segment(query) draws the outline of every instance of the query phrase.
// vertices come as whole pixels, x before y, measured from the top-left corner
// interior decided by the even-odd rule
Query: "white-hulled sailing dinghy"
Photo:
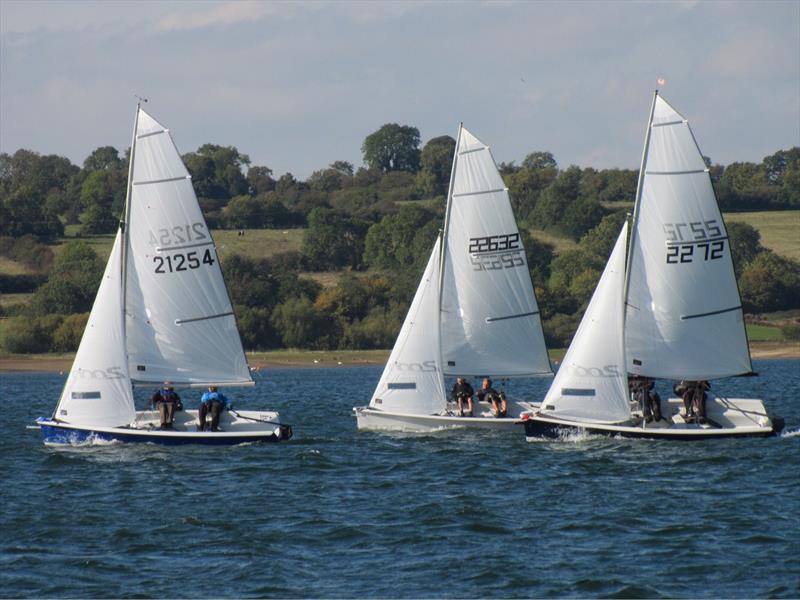
[[[418,288],[379,383],[368,406],[354,408],[358,429],[417,431],[429,431],[453,427],[503,428],[518,423],[520,414],[532,409],[533,405],[509,398],[507,417],[493,418],[489,403],[474,401],[473,417],[458,416],[448,401],[444,377],[492,377],[497,379],[552,375],[543,335],[541,321],[524,250],[505,186],[488,147],[461,126],[458,134],[443,232],[437,240]]]
[[[36,420],[46,444],[67,444],[98,440],[171,444],[199,443],[220,445],[262,441],[277,441],[291,437],[291,427],[280,423],[276,411],[231,411],[223,414],[220,423],[222,431],[196,431],[197,411],[177,411],[173,430],[161,430],[157,411],[135,411],[133,392],[134,385],[153,387],[168,380],[176,387],[236,386],[253,385],[219,263],[216,250],[194,192],[189,175],[167,129],[145,112],[138,104],[131,149],[125,216],[119,229],[84,334],[57,407],[51,417]]]
[[[761,399],[735,399],[709,393],[704,422],[685,418],[682,399],[671,398],[661,402],[663,419],[650,423],[630,398],[628,374],[654,379],[702,381],[753,373],[728,238],[705,163],[687,121],[655,92],[648,125],[626,262],[627,223],[623,228],[572,343],[539,410],[523,415],[527,440],[557,436],[574,429],[609,435],[687,440],[735,436],[768,436],[782,429],[783,420],[768,415]]]

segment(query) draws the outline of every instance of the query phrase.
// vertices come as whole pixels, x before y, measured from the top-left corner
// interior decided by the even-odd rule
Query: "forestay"
[[[212,383],[226,384],[249,383],[251,379],[237,329],[233,311],[222,276],[214,244],[198,204],[189,175],[167,129],[140,108],[134,142],[132,178],[128,225],[127,295],[126,306],[129,367],[132,379],[138,382],[159,382],[167,380],[177,384],[195,384]]]
[[[574,337],[542,405],[542,412],[555,415],[565,419],[598,423],[616,423],[630,419],[630,413],[623,341],[623,303],[627,222],[620,233],[606,266]]]
[[[381,410],[418,414],[440,414],[447,407],[439,356],[439,338],[437,318],[440,252],[442,238],[438,238],[426,268],[382,376],[370,402],[370,407]]]
[[[121,292],[121,258],[122,234],[118,231],[107,265],[67,381],[54,414],[55,419],[72,424],[93,427],[115,427],[129,424],[136,418],[131,386],[129,381],[124,346]]]
[[[507,191],[488,147],[462,127],[457,144],[445,231],[443,278],[441,302],[442,363],[445,374],[472,376],[488,375],[512,377],[551,374],[551,369],[545,346],[540,316],[529,273],[525,251],[512,211]]]
[[[656,378],[702,380],[736,375],[752,371],[743,321],[741,302],[734,276],[729,240],[713,191],[708,170],[687,121],[664,100],[656,95],[648,142],[645,149],[644,174],[636,212],[632,241],[625,330],[628,372]]]

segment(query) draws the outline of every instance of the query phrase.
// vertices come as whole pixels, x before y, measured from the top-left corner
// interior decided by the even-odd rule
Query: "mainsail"
[[[190,177],[167,129],[140,108],[132,154],[133,165],[127,232],[126,328],[129,371],[134,382],[160,382],[168,380],[176,384],[239,384],[252,382],[237,329],[233,310],[221,272],[215,246],[195,196]]]
[[[752,370],[743,320],[741,301],[735,279],[728,236],[715,198],[708,171],[687,121],[660,97],[656,96],[646,144],[641,185],[635,211],[631,242],[625,333],[628,372],[655,378],[703,380],[743,374]]]
[[[402,327],[381,378],[370,402],[370,407],[382,410],[415,414],[437,414],[447,407],[439,356],[439,332],[436,317],[438,306],[438,271],[440,260],[441,238],[438,238]]]
[[[542,412],[570,420],[612,423],[625,421],[630,418],[629,396],[625,368],[625,353],[623,345],[623,293],[625,273],[625,250],[628,227],[626,222],[620,233],[606,266],[570,346],[542,404]]]
[[[101,427],[112,427],[129,424],[135,420],[135,411],[125,354],[121,294],[121,260],[122,232],[118,232],[75,358],[54,415],[55,419],[68,423]]]
[[[461,126],[457,143],[446,219],[441,290],[441,333],[443,370],[446,375],[515,377],[551,374],[551,369],[544,341],[540,315],[531,281],[525,252],[511,207],[507,190],[488,147]]]

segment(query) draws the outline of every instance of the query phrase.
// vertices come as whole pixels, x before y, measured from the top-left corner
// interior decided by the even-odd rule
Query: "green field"
[[[19,303],[24,303],[29,301],[33,297],[33,293],[3,293],[0,297],[0,306],[7,306]]]
[[[531,236],[539,242],[544,242],[553,246],[556,254],[575,249],[578,247],[578,243],[571,239],[571,238],[559,236],[543,230],[537,229],[529,229]]]
[[[749,341],[757,342],[768,341],[779,341],[783,340],[782,330],[778,327],[774,327],[747,323],[746,328],[747,336]]]
[[[789,211],[768,211],[733,213],[724,213],[725,222],[741,222],[749,224],[758,230],[761,236],[761,242],[763,246],[770,249],[779,254],[795,260],[800,260],[800,210],[793,210]]]
[[[267,229],[261,230],[247,229],[243,235],[239,236],[236,230],[213,230],[212,234],[217,247],[218,254],[222,258],[231,254],[238,254],[252,258],[264,258],[283,252],[300,250],[305,229],[289,229],[285,230]]]
[[[298,228],[285,230],[267,229],[246,229],[244,235],[238,235],[237,230],[211,230],[220,258],[233,254],[238,254],[252,258],[265,258],[281,252],[300,250],[305,229]],[[103,261],[107,260],[116,235],[109,234],[81,237],[74,235],[76,231],[73,226],[67,226],[66,231],[66,236],[52,246],[56,255],[65,242],[75,240],[80,240],[89,244]],[[0,257],[0,273],[12,273],[11,266],[19,264]]]

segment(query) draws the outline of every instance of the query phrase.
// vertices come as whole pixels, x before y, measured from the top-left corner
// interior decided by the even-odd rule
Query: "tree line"
[[[278,177],[266,166],[252,166],[249,157],[234,147],[206,144],[183,156],[209,227],[220,229],[305,228],[300,252],[287,252],[257,260],[235,255],[224,257],[222,264],[246,348],[387,348],[393,343],[443,218],[455,141],[450,135],[432,138],[422,148],[418,129],[391,123],[366,136],[361,149],[364,165],[356,169],[350,162],[336,161],[301,181],[288,172]],[[10,316],[22,316],[6,327],[5,349],[15,352],[71,351],[76,348],[104,266],[90,246],[79,240],[68,242],[56,258],[50,246],[71,224],[84,236],[115,232],[125,199],[128,155],[108,146],[97,149],[78,168],[66,158],[23,150],[0,156],[0,254],[27,266],[33,275],[0,274],[0,292],[33,292],[32,301],[0,309]],[[517,163],[499,164],[523,237],[549,344],[562,347],[569,341],[597,281],[636,190],[637,170],[559,167],[551,153],[536,150]],[[722,210],[800,208],[800,147],[768,155],[761,163],[735,163],[726,167],[707,162]],[[761,247],[758,231],[745,224],[731,223],[728,228],[745,309],[750,313],[796,308],[800,292],[800,265]],[[556,254],[554,247],[529,236],[529,227],[575,241],[574,249]],[[342,271],[336,286],[325,288],[303,274],[315,271]]]

